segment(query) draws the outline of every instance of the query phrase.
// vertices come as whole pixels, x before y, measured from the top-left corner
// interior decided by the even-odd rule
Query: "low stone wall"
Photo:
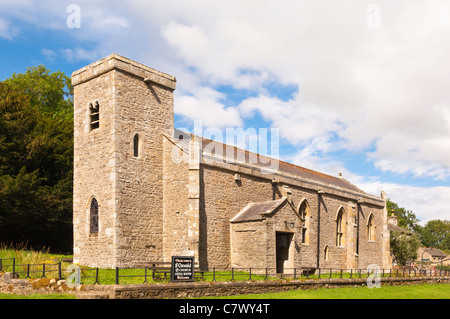
[[[172,283],[160,284],[105,285],[84,286],[83,291],[77,293],[77,299],[162,299],[193,298],[205,296],[221,296],[280,292],[295,289],[305,289],[330,288],[356,286],[367,286],[367,279],[321,279],[319,280],[290,280],[268,281],[225,282]],[[410,277],[393,277],[389,278],[380,278],[380,285],[405,285],[425,283],[450,283],[450,277],[422,277],[418,278]]]

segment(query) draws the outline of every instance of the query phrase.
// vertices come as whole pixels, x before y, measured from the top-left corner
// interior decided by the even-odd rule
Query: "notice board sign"
[[[172,256],[171,279],[172,282],[190,282],[194,281],[194,256]]]

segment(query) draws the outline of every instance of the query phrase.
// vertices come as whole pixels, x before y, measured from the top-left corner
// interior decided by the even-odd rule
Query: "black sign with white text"
[[[194,281],[194,257],[184,256],[172,256],[171,279],[172,282],[185,282]]]

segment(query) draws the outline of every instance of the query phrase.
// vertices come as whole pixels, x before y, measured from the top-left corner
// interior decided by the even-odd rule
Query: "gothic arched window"
[[[99,223],[98,204],[97,200],[94,198],[92,198],[90,206],[90,233],[98,233],[99,227],[98,228]]]
[[[336,246],[343,246],[343,239],[344,235],[343,220],[344,211],[341,207],[337,216],[336,223]]]
[[[309,233],[310,215],[310,211],[308,203],[305,199],[300,206],[299,211],[300,218],[301,218],[303,222],[302,233],[302,243],[307,244],[309,243]]]

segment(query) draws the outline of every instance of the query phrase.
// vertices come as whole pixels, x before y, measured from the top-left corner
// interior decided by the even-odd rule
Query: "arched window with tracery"
[[[98,203],[96,199],[94,198],[92,198],[90,206],[90,232],[91,234],[95,234],[98,233],[99,227],[99,212]]]
[[[343,220],[344,212],[343,208],[341,208],[338,213],[336,220],[336,246],[343,246],[344,242],[344,233]]]
[[[308,203],[305,199],[300,206],[299,210],[299,214],[301,219],[303,223],[302,228],[302,243],[305,244],[309,244],[309,238],[310,218],[310,208]]]

